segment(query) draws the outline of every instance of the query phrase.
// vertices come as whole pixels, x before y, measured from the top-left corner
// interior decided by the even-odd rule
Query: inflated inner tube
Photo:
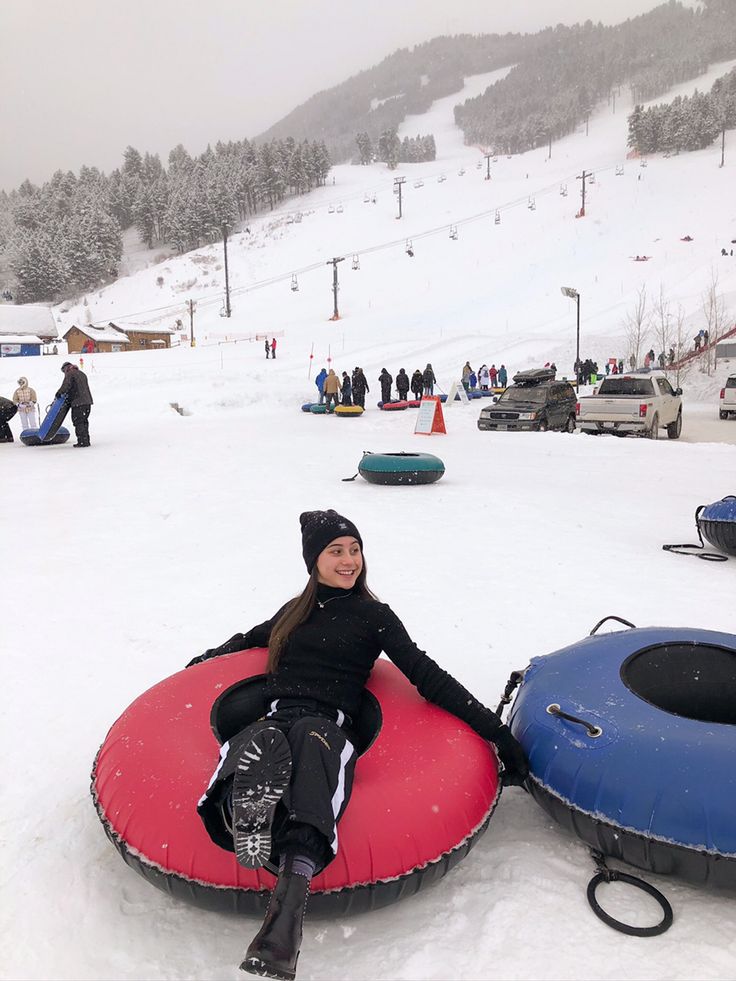
[[[39,434],[39,430],[32,429],[23,431],[20,436],[20,440],[26,445],[30,446],[49,445],[57,445],[65,443],[70,439],[70,431],[61,425],[52,437],[46,439],[42,439]]]
[[[736,496],[731,495],[724,498],[720,501],[708,505],[698,512],[696,518],[698,526],[702,534],[713,546],[730,555],[736,556]]]
[[[732,777],[736,746],[736,635],[689,628],[641,628],[590,637],[546,657],[535,658],[527,668],[510,717],[510,726],[530,758],[529,792],[554,819],[601,852],[657,874],[675,874],[692,882],[734,889],[736,885],[736,781]]]
[[[387,485],[422,484],[432,483],[440,479],[445,471],[444,463],[437,457],[432,454],[399,452],[393,453],[371,453],[365,452],[357,470],[368,482]]]
[[[327,408],[326,404],[312,403],[309,410],[313,414],[327,414]]]
[[[396,400],[395,401],[381,402],[377,403],[379,408],[384,411],[401,411],[408,408],[408,402],[404,400]]]
[[[362,415],[365,410],[360,406],[352,405],[348,406],[344,405],[338,405],[335,409],[335,415],[342,417],[358,417]]]
[[[171,676],[136,699],[111,728],[94,762],[91,790],[96,809],[110,840],[128,865],[168,894],[206,909],[243,913],[262,912],[275,879],[267,869],[251,870],[238,865],[234,854],[213,844],[195,809],[217,762],[220,743],[263,713],[262,687],[267,651],[251,650],[212,659]],[[486,827],[500,795],[497,761],[488,743],[453,716],[425,701],[393,664],[381,658],[372,671],[357,726],[358,758],[351,801],[339,826],[339,851],[334,861],[312,882],[310,912],[331,916],[380,908],[436,882],[464,857]]]

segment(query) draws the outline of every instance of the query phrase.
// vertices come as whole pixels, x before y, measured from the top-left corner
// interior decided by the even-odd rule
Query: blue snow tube
[[[528,788],[536,801],[557,821],[599,851],[658,874],[674,874],[695,883],[736,889],[736,636],[711,630],[651,627],[592,636],[548,656],[533,659],[525,673],[508,723],[530,759]]]
[[[46,415],[39,429],[24,430],[21,434],[20,438],[23,443],[30,446],[45,445],[52,445],[66,442],[70,438],[70,433],[66,428],[62,427],[62,423],[70,408],[66,396],[58,396],[48,408]]]
[[[701,533],[713,546],[730,555],[736,556],[736,496],[730,495],[715,503],[706,506],[696,512],[696,522]]]

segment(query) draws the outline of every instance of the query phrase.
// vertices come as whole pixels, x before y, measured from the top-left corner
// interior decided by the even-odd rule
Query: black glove
[[[498,751],[499,758],[503,768],[501,776],[504,786],[514,785],[522,786],[529,773],[528,764],[522,747],[506,725],[502,724],[494,734],[492,740]]]
[[[215,648],[206,650],[204,653],[195,657],[187,663],[186,668],[188,668],[209,659],[241,650],[248,646],[248,644],[245,639],[245,635],[241,633],[237,633],[223,644]]]
[[[198,664],[208,659],[209,651],[206,652],[191,659],[186,665],[185,668],[189,668],[194,665]]]

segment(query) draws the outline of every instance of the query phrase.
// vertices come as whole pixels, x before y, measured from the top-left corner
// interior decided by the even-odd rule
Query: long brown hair
[[[272,674],[277,669],[280,657],[294,630],[308,619],[317,603],[318,577],[317,565],[315,563],[305,588],[301,594],[290,601],[282,615],[272,629],[269,641],[267,671]],[[352,590],[353,594],[376,600],[377,598],[367,586],[367,569],[364,557],[363,566]]]

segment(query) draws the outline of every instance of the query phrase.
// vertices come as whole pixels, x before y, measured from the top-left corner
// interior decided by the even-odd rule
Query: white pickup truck
[[[676,439],[680,436],[682,425],[682,392],[680,388],[673,389],[664,374],[643,372],[628,374],[607,376],[601,383],[593,396],[582,397],[577,404],[577,426],[581,431],[594,434],[611,433],[618,435],[635,434],[657,440],[661,428],[666,428],[669,439]]]
[[[720,391],[719,419],[723,420],[728,419],[730,414],[736,415],[736,375],[732,375],[727,378],[724,386]]]

